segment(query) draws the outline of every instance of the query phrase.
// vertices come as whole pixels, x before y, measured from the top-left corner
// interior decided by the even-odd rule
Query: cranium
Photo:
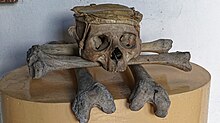
[[[142,14],[141,14],[133,9],[125,6],[113,4],[109,5],[108,3],[103,5],[93,5],[80,7],[76,7],[72,10],[75,12],[76,24],[76,33],[78,37],[80,49],[81,49],[81,56],[85,59],[92,61],[101,63],[102,67],[108,71],[114,72],[118,72],[126,70],[127,64],[131,59],[136,57],[140,54],[141,48],[141,41],[139,33],[139,23],[142,18]]]

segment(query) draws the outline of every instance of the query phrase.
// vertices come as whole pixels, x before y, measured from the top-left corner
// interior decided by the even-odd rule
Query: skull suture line
[[[75,11],[76,23],[76,32],[79,40],[79,44],[81,49],[81,56],[85,59],[96,62],[99,62],[105,70],[112,72],[120,72],[125,71],[127,67],[127,63],[133,58],[135,58],[140,55],[141,47],[141,43],[139,27],[139,23],[143,15],[138,12],[134,10],[124,6],[120,6],[120,13],[114,14],[115,11],[109,10],[109,6],[102,6],[97,11],[98,4],[92,9],[96,9],[96,11],[91,11],[92,7],[88,8],[83,7],[82,8],[78,7],[73,9]],[[89,13],[86,13],[87,9],[88,9]],[[97,19],[95,21],[93,16]],[[104,13],[108,13],[107,15]]]

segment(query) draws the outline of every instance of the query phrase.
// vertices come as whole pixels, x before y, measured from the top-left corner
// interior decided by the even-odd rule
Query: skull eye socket
[[[120,39],[120,42],[123,47],[129,49],[134,48],[136,45],[136,35],[131,33],[126,33],[122,35]]]
[[[106,35],[99,35],[101,36],[97,36],[93,37],[92,41],[94,50],[99,51],[101,51],[107,48],[109,45],[110,44],[109,39]]]

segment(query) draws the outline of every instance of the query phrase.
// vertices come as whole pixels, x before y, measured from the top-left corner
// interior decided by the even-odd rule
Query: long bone
[[[164,117],[167,115],[169,107],[170,107],[170,100],[168,94],[165,89],[154,81],[153,79],[143,67],[139,64],[135,65],[129,65],[129,67],[136,83],[129,98],[129,103],[130,101],[129,108],[134,111],[140,110],[143,107],[145,103],[149,103],[153,104],[154,108],[155,115],[159,117]],[[155,61],[161,64],[165,64],[166,65],[168,61],[171,66],[173,62],[173,61],[177,61],[173,59],[175,59],[179,56],[176,55],[180,55],[180,53],[171,53],[174,55],[171,57],[167,57],[169,49],[172,47],[172,41],[170,45],[169,42],[164,42],[165,44],[169,44],[166,46],[171,46],[162,52],[157,52],[158,50],[158,47],[154,45],[152,50],[150,51],[160,53],[166,53],[164,54],[160,54],[160,56],[153,55],[155,56],[151,57],[152,59],[146,58],[148,59],[144,59],[148,61],[153,61],[155,64]],[[180,69],[187,71],[191,70],[191,67],[189,63],[190,55],[189,53],[181,53],[182,56],[183,55],[187,55],[189,56],[182,57],[180,57],[185,59],[179,59],[179,61],[183,63],[176,66]],[[149,46],[149,45],[143,45],[146,47],[141,49],[149,49],[145,46]],[[163,45],[159,48],[164,49]],[[158,41],[154,41],[156,42],[160,41],[159,39]],[[153,44],[155,43],[151,42],[149,42]],[[163,50],[159,50],[160,51],[162,51]],[[162,61],[160,60],[163,59]],[[188,67],[183,67],[186,66]]]
[[[27,53],[27,59],[30,73],[33,78],[39,78],[43,76],[48,72],[54,70],[66,69],[73,68],[78,68],[80,69],[75,69],[77,80],[79,84],[78,87],[79,88],[77,96],[73,104],[72,109],[80,123],[88,122],[89,117],[89,112],[93,106],[97,106],[101,108],[104,112],[109,113],[114,112],[115,108],[111,94],[105,89],[103,85],[94,81],[91,76],[88,72],[84,67],[96,67],[101,65],[98,63],[85,60],[78,56],[78,48],[76,44],[47,44],[42,46],[37,45],[33,46]],[[157,55],[141,55],[133,59],[128,62],[129,67],[131,70],[135,80],[136,85],[129,99],[130,103],[130,110],[138,110],[142,108],[145,103],[152,103],[155,107],[155,114],[160,117],[165,117],[170,105],[170,101],[167,92],[159,85],[154,81],[146,71],[140,64],[158,64],[169,65],[185,71],[189,71],[192,69],[189,62],[190,56],[189,52],[179,52],[167,53],[172,46],[172,40],[159,40],[152,42],[142,44],[142,52],[153,52],[160,53]],[[107,105],[101,105],[98,98],[93,100],[88,98],[90,93],[98,92],[97,90],[100,92],[95,94],[96,97],[101,97],[100,99],[105,101]],[[83,100],[87,100],[86,104],[81,106]],[[83,77],[84,79],[86,74],[88,76],[88,80],[82,80]],[[80,76],[82,72],[84,77]],[[85,88],[85,85],[88,85],[88,88]]]
[[[34,78],[39,78],[43,76],[48,72],[53,70],[68,69],[73,68],[94,67],[101,66],[98,63],[85,60],[80,57],[76,56],[53,55],[44,52],[38,47],[40,46],[34,46],[28,51],[27,60],[28,64],[30,73],[33,79]],[[168,65],[187,71],[191,70],[191,66],[189,62],[190,56],[191,55],[187,52],[176,52],[172,53],[164,53],[157,55],[143,55],[136,57],[138,58],[133,59],[128,62],[128,65],[137,64],[161,64]]]
[[[85,60],[80,57],[76,56],[72,56],[75,54],[78,55],[78,51],[77,54],[74,48],[70,53],[69,51],[71,50],[65,50],[65,49],[64,45],[67,45],[67,49],[71,49],[70,47],[74,45],[65,44],[60,45],[52,44],[50,45],[36,45],[29,49],[27,55],[27,60],[29,68],[30,73],[33,78],[39,78],[43,76],[48,72],[53,70],[68,69],[72,68],[93,67],[101,66],[98,63]],[[177,52],[173,53],[162,53],[158,55],[143,55],[139,56],[136,58],[129,61],[128,65],[137,64],[159,64],[168,65],[187,71],[191,70],[191,66],[189,62],[190,56],[191,55],[187,52]],[[165,46],[167,47],[162,50],[167,52],[170,48],[172,41],[167,39],[167,43],[158,43],[158,41],[153,45],[158,44],[157,46]]]
[[[114,113],[116,109],[115,106],[112,95],[110,93],[105,87],[105,86],[100,83],[96,82],[86,68],[76,68],[78,69],[74,69],[77,80],[78,87],[77,96],[76,96],[74,101],[72,104],[72,109],[75,114],[76,118],[81,122],[79,123],[87,123],[89,119],[91,109],[95,106],[99,108],[104,112],[108,114]]]
[[[149,103],[153,104],[154,108],[155,115],[159,117],[164,117],[167,115],[169,107],[170,107],[170,100],[168,95],[165,89],[164,89],[158,84],[154,81],[144,68],[140,65],[130,65],[129,67],[132,72],[134,79],[136,83],[135,87],[132,92],[129,99],[130,104],[129,108],[132,110],[136,111],[141,109],[144,105],[145,103]]]
[[[51,44],[37,45],[42,51],[48,54],[55,55],[78,55],[78,44],[74,43],[76,44]],[[144,43],[142,43],[141,50],[143,52],[149,52],[164,53],[168,52],[171,49],[173,41],[169,39],[158,39],[158,40],[150,42]]]

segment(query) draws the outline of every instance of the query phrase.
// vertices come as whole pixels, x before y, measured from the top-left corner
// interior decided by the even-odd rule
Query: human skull
[[[102,5],[93,5],[81,7],[76,7],[74,8],[76,20],[76,33],[78,36],[79,41],[79,45],[81,49],[81,57],[88,60],[100,63],[105,70],[112,72],[118,72],[125,71],[127,67],[128,62],[133,58],[137,57],[140,53],[141,49],[141,41],[139,31],[139,22],[143,16],[141,14],[133,9],[121,5],[113,4],[104,4]]]
[[[90,30],[88,34],[88,36],[84,43],[84,48],[81,52],[81,56],[84,58],[92,61],[101,63],[102,67],[108,71],[114,72],[118,72],[126,70],[127,64],[130,59],[137,57],[140,53],[141,41],[138,35],[137,31],[133,26],[124,24],[102,24],[98,25],[91,25]]]

